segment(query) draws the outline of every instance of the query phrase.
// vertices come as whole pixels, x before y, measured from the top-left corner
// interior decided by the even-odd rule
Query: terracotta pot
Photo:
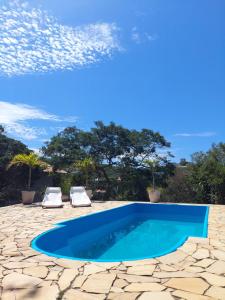
[[[33,202],[34,197],[35,195],[35,191],[23,191],[21,192],[22,194],[22,203],[25,204],[32,204]]]
[[[148,192],[150,202],[154,203],[159,202],[160,198],[160,191],[156,190],[153,191],[153,190],[149,191]]]

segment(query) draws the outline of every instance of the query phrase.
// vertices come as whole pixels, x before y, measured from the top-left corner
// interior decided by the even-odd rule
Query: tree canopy
[[[170,144],[160,133],[147,129],[143,129],[139,131],[125,128],[112,122],[106,125],[101,121],[96,121],[94,127],[88,131],[84,131],[74,127],[67,128],[51,139],[42,149],[44,155],[55,168],[65,168],[70,169],[78,160],[80,165],[82,165],[81,161],[86,159],[91,159],[95,166],[95,177],[101,182],[108,193],[115,196],[115,189],[118,191],[119,180],[123,186],[128,180],[137,181],[137,173],[141,173],[146,178],[142,180],[146,185],[150,183],[147,177],[152,176],[150,171],[146,170],[144,161],[147,159],[156,158],[163,163],[160,168],[165,170],[164,175],[167,176],[172,170],[169,160],[170,153],[163,157],[160,155],[160,151],[169,148]]]

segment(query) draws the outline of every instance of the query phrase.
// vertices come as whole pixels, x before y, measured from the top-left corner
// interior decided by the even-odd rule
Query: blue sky
[[[176,161],[183,157],[189,159],[192,153],[201,150],[206,151],[213,142],[225,141],[225,1],[221,0],[214,1],[146,0],[66,0],[62,1],[48,0],[32,0],[28,2],[17,0],[0,0],[0,121],[5,127],[8,135],[19,139],[32,148],[37,149],[55,133],[67,126],[75,125],[86,130],[93,126],[94,120],[102,120],[107,123],[113,121],[126,127],[135,129],[150,128],[163,134],[172,144],[171,149]]]

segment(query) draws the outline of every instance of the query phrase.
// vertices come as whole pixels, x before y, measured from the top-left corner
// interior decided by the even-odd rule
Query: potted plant
[[[13,166],[17,166],[26,165],[28,168],[28,183],[27,185],[28,189],[23,191],[21,191],[22,195],[22,203],[25,204],[31,204],[33,201],[35,195],[35,191],[32,191],[31,189],[32,169],[36,168],[37,167],[44,168],[48,165],[47,164],[39,159],[38,155],[34,153],[29,153],[31,154],[21,154],[15,155],[11,161],[8,166],[8,168],[11,168]]]
[[[156,189],[155,182],[156,169],[158,164],[158,161],[154,160],[153,161],[149,160],[147,160],[146,159],[145,164],[151,171],[152,175],[152,185],[149,187],[147,187],[147,190],[150,202],[156,203],[157,202],[160,200],[160,196],[161,194],[159,189]]]
[[[89,197],[91,198],[92,196],[92,190],[90,189],[88,189],[89,183],[89,178],[90,174],[94,172],[96,168],[96,164],[92,158],[90,157],[86,157],[85,159],[76,161],[74,164],[75,169],[82,173],[85,179],[85,183],[86,191]]]

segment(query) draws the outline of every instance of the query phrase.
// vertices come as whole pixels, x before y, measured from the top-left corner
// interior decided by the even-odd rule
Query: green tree
[[[90,157],[84,158],[86,159],[76,161],[73,166],[74,166],[75,169],[79,171],[83,174],[85,179],[85,184],[87,188],[88,185],[88,180],[91,174],[96,168],[96,164],[92,158]]]
[[[107,195],[114,198],[119,189],[118,186],[118,177],[122,179],[120,185],[129,187],[129,184],[124,184],[127,179],[126,174],[128,170],[133,183],[139,177],[136,175],[142,173],[149,176],[144,167],[144,161],[153,157],[157,157],[157,153],[170,147],[170,143],[166,141],[164,137],[157,132],[147,129],[143,129],[139,131],[125,128],[112,122],[107,125],[101,121],[97,121],[92,129],[86,132],[73,127],[67,128],[56,136],[51,139],[42,150],[46,159],[49,159],[50,164],[58,168],[68,167],[69,169],[74,162],[81,161],[88,157],[95,161],[95,172],[103,189],[107,190]],[[141,186],[135,184],[132,186]],[[163,177],[159,176],[159,180]]]
[[[194,190],[198,197],[202,201],[210,203],[216,203],[225,204],[225,143],[213,144],[211,148],[207,153],[200,152],[193,154],[192,158],[192,162],[190,166],[189,165],[190,174],[189,178]]]
[[[46,143],[46,145],[41,149],[45,157],[50,163],[54,169],[63,168],[67,168],[71,166],[76,160],[80,160],[86,157],[85,146],[87,139],[85,141],[85,133],[81,130],[80,130],[75,127],[67,127],[63,131],[52,137],[50,141]]]
[[[32,169],[36,168],[37,167],[43,168],[47,167],[47,164],[39,159],[38,155],[34,153],[29,153],[31,154],[19,154],[15,155],[11,161],[8,166],[8,169],[12,167],[13,166],[19,166],[24,165],[28,167],[28,184],[27,184],[29,191],[31,186]]]

